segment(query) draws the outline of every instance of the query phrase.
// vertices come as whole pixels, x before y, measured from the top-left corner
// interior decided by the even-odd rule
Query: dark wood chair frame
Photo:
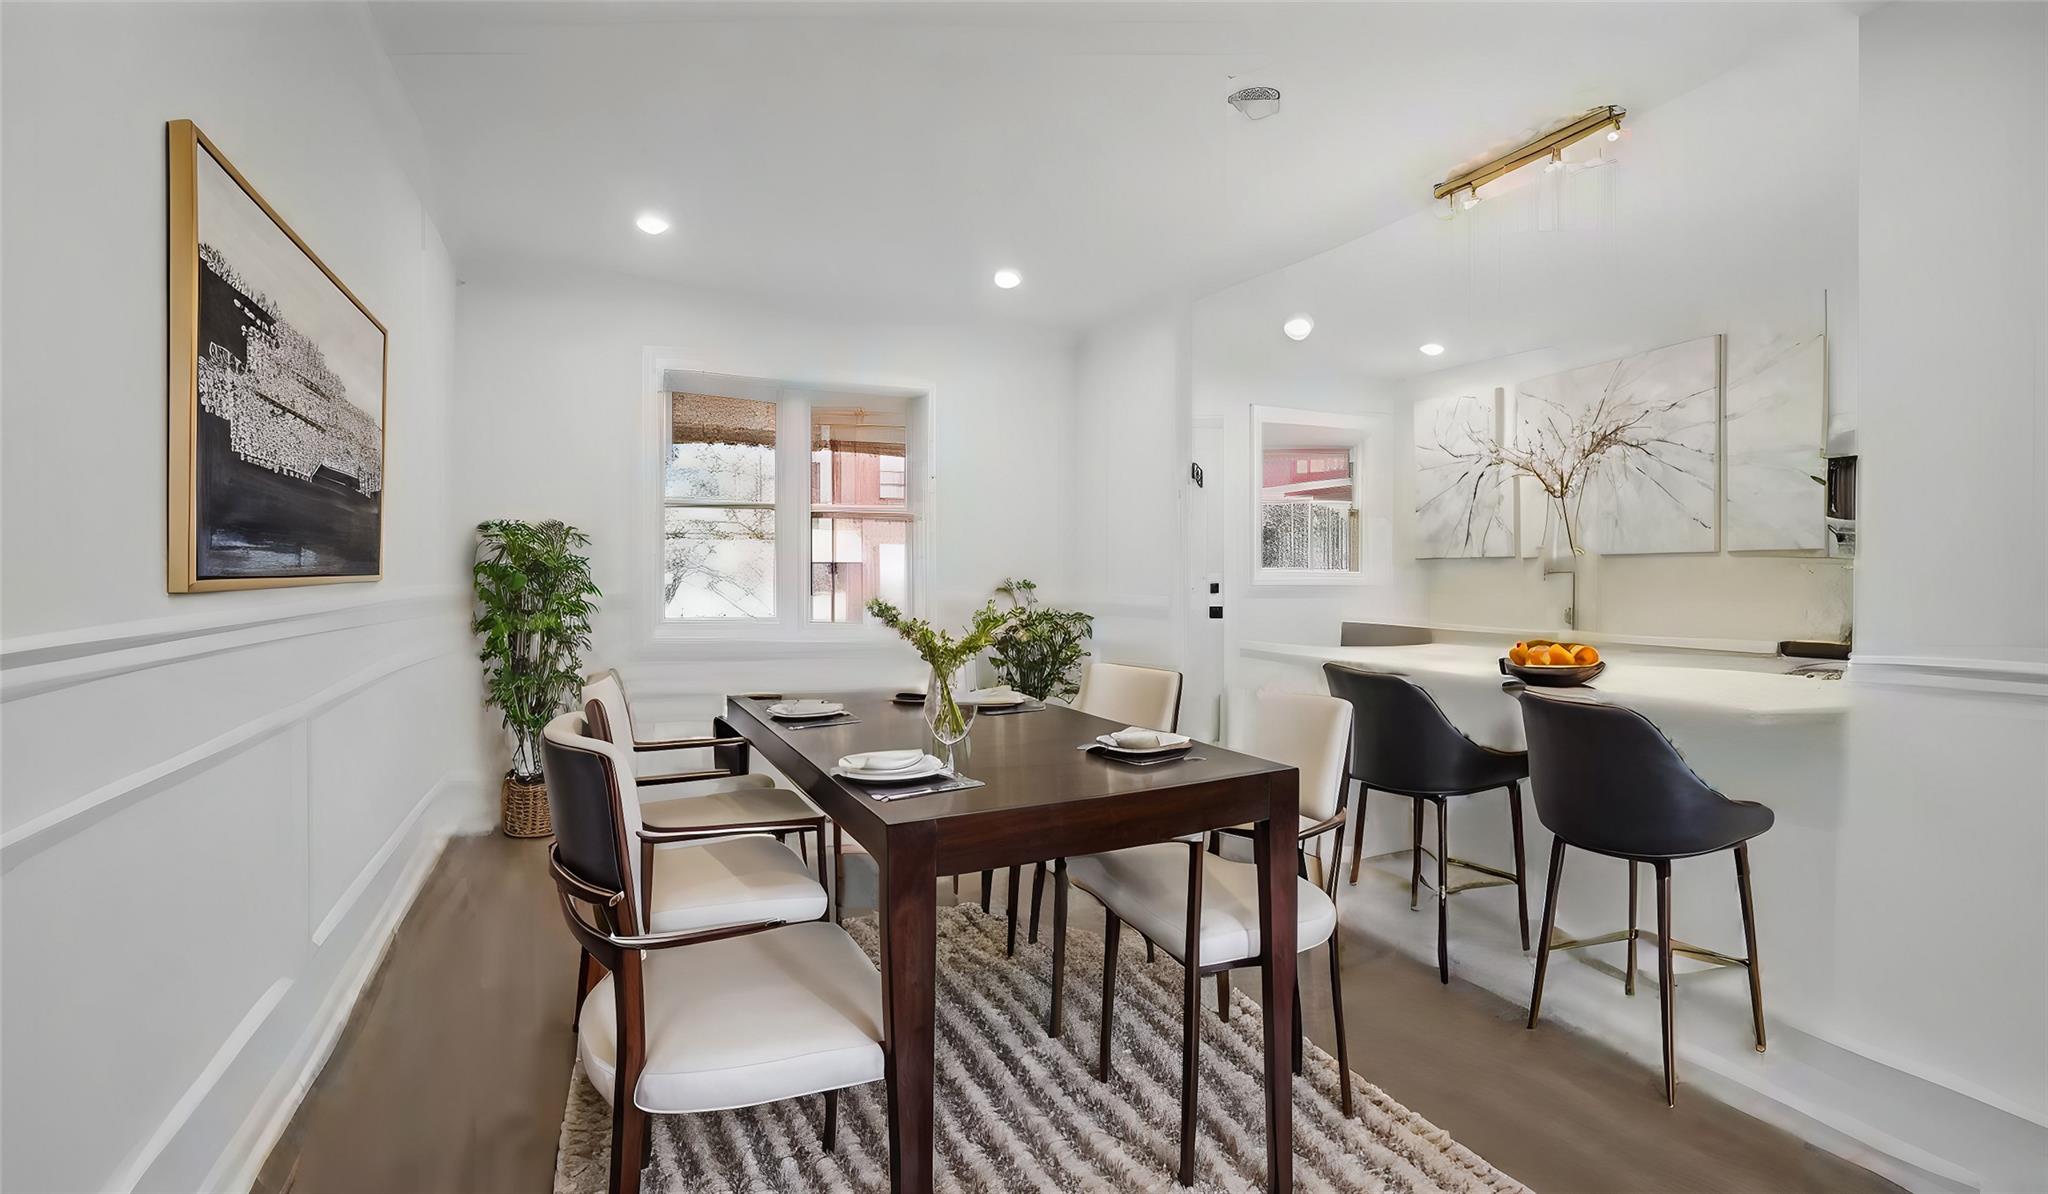
[[[1521,945],[1525,953],[1531,945],[1528,910],[1522,800],[1519,780],[1503,787],[1436,792],[1407,791],[1371,784],[1364,777],[1352,776],[1360,782],[1358,823],[1350,863],[1349,884],[1358,884],[1362,857],[1364,818],[1371,790],[1409,798],[1413,803],[1412,835],[1411,910],[1419,908],[1419,891],[1426,883],[1437,897],[1438,941],[1438,963],[1440,982],[1448,985],[1448,897],[1469,890],[1509,885],[1516,888]],[[1457,797],[1477,794],[1504,789],[1509,795],[1514,862],[1512,871],[1456,857],[1449,854],[1446,801]],[[1435,807],[1436,845],[1434,851],[1424,845],[1424,804]],[[1453,884],[1449,882],[1449,868],[1455,866],[1486,877]],[[1424,877],[1423,860],[1426,855],[1436,863],[1434,881]]]
[[[1184,930],[1187,957],[1184,963],[1181,1126],[1178,1180],[1182,1186],[1193,1186],[1197,1137],[1200,989],[1202,979],[1215,976],[1219,1018],[1227,1023],[1231,1011],[1230,971],[1260,965],[1260,956],[1204,965],[1199,958],[1201,903],[1205,854],[1220,854],[1221,838],[1226,835],[1251,840],[1254,832],[1238,826],[1213,831],[1206,840],[1189,840],[1187,920]],[[1333,816],[1300,829],[1296,847],[1298,876],[1308,879],[1308,842],[1325,834],[1333,834],[1331,855],[1323,864],[1322,889],[1336,907],[1347,812],[1348,780],[1342,780]],[[1062,1035],[1065,949],[1070,882],[1064,858],[1052,860],[1055,879],[1051,1007],[1047,1027],[1050,1037]],[[1105,908],[1103,996],[1097,1074],[1100,1081],[1109,1081],[1116,965],[1123,922],[1113,911]],[[1341,979],[1340,910],[1328,939],[1332,998],[1343,1115],[1352,1116],[1352,1097]],[[1293,1069],[1298,1077],[1304,1069],[1304,1041],[1298,971],[1293,992]],[[1155,958],[1156,943],[1140,933],[1146,944],[1148,962]]]
[[[819,845],[816,857],[818,881],[828,892],[828,908],[822,919],[841,922],[840,893],[845,877],[838,824],[821,814],[815,817],[755,822],[740,822],[683,828],[643,823],[639,838],[642,907],[651,906],[655,849],[663,845],[747,835],[767,835],[783,842],[788,834],[816,833]],[[712,735],[707,736],[630,744],[634,751],[660,751],[682,749],[713,749],[716,768],[636,780],[638,787],[696,779],[718,778],[748,773],[750,744],[721,717],[714,719]],[[572,1030],[579,1024],[583,1001],[609,969],[586,948],[579,960]],[[838,861],[836,872],[828,877],[825,832],[829,823],[833,836],[832,857]],[[592,705],[595,701],[586,703],[586,718]]]
[[[751,765],[750,742],[736,733],[723,717],[714,717],[711,735],[652,741],[635,739],[626,745],[637,754],[703,749],[713,750],[713,768],[643,777],[635,777],[639,788],[748,775]],[[800,855],[810,860],[805,834],[816,835],[820,883],[828,888],[833,923],[842,922],[840,907],[844,875],[843,840],[836,824],[832,825],[831,880],[827,882],[825,829],[829,819],[823,815],[777,822],[749,823],[747,827],[717,826],[687,829],[649,824],[649,829],[702,836],[729,836],[735,833],[767,833],[784,842],[789,834],[796,834]],[[588,725],[597,732],[593,736],[612,742],[612,730],[599,702],[585,701],[584,706]],[[615,668],[586,676],[585,683],[609,674],[624,700],[624,681]],[[778,699],[781,694],[759,693],[750,695]]]
[[[618,1035],[612,1106],[609,1194],[638,1194],[642,1171],[651,1148],[649,1114],[638,1107],[634,1096],[646,1062],[645,991],[641,952],[683,947],[755,934],[785,926],[784,920],[762,920],[714,929],[660,934],[626,933],[620,909],[627,903],[625,891],[605,889],[582,880],[564,868],[553,845],[548,859],[564,917],[583,954],[614,975],[614,996]],[[837,1091],[824,1092],[823,1149],[833,1151],[836,1143]],[[589,906],[596,919],[587,918],[578,906]]]

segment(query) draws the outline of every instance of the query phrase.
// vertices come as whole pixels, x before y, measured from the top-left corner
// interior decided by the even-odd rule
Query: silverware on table
[[[849,715],[841,715],[828,719],[821,719],[798,722],[780,722],[781,728],[788,730],[799,730],[850,725],[859,723],[860,718]]]

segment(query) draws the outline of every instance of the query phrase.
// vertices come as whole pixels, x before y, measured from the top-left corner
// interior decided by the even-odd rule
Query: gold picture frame
[[[389,339],[387,330],[192,121],[167,122],[168,255],[167,590],[176,594],[382,580]],[[207,243],[202,257],[202,231],[229,245]],[[375,408],[364,402],[374,374]]]

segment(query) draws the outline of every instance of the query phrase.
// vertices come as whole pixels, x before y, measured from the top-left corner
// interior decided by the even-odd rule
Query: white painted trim
[[[1944,690],[2048,700],[2048,660],[1857,654],[1852,657],[1844,679],[1867,685]]]
[[[349,886],[335,902],[311,935],[312,944],[319,947],[347,917],[360,897],[412,830],[430,804],[452,785],[459,782],[472,781],[476,778],[451,773],[445,775],[428,789],[363,867]]]
[[[240,1020],[138,1151],[107,1183],[107,1190],[132,1191],[168,1145],[184,1127],[191,1116],[292,987],[293,979],[281,977],[273,983]]]
[[[305,1060],[286,1082],[284,1072],[268,1086],[199,1186],[204,1190],[251,1190],[264,1164],[330,1057],[359,999],[386,956],[400,921],[411,907],[444,850],[451,833],[438,832],[420,844],[342,972],[342,978],[300,1038],[306,1052]]]
[[[10,870],[27,858],[113,812],[211,766],[219,758],[242,749],[302,721],[384,679],[425,662],[459,653],[461,645],[451,643],[439,646],[421,646],[397,654],[353,674],[308,697],[251,720],[169,758],[105,784],[0,834],[0,874]]]
[[[0,703],[107,677],[309,635],[440,615],[462,616],[467,590],[457,585],[402,590],[367,601],[322,604],[288,612],[257,615],[196,615],[112,624],[46,635],[22,636],[0,643]]]

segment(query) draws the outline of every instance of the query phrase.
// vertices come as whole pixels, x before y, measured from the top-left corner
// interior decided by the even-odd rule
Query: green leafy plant
[[[592,579],[588,559],[579,552],[591,542],[586,534],[559,521],[527,522],[501,519],[478,524],[479,546],[472,572],[477,606],[471,629],[483,639],[479,657],[485,664],[486,704],[500,709],[515,744],[511,772],[519,782],[536,782],[540,775],[540,737],[547,723],[566,706],[581,684],[582,652],[590,646],[589,619],[600,591]]]
[[[1038,700],[1071,698],[1078,691],[1080,666],[1092,631],[1093,617],[1080,611],[1060,610],[1039,604],[1035,583],[1027,579],[1007,579],[996,591],[1011,600],[1015,616],[996,633],[991,663],[1001,681]]]
[[[933,627],[927,620],[906,617],[900,609],[876,597],[868,602],[867,611],[878,621],[897,631],[933,670],[936,680],[932,699],[938,701],[937,707],[928,711],[936,730],[949,731],[955,740],[964,733],[965,720],[948,681],[958,669],[991,647],[998,633],[1018,612],[999,608],[993,598],[974,614],[967,630],[959,636]]]

